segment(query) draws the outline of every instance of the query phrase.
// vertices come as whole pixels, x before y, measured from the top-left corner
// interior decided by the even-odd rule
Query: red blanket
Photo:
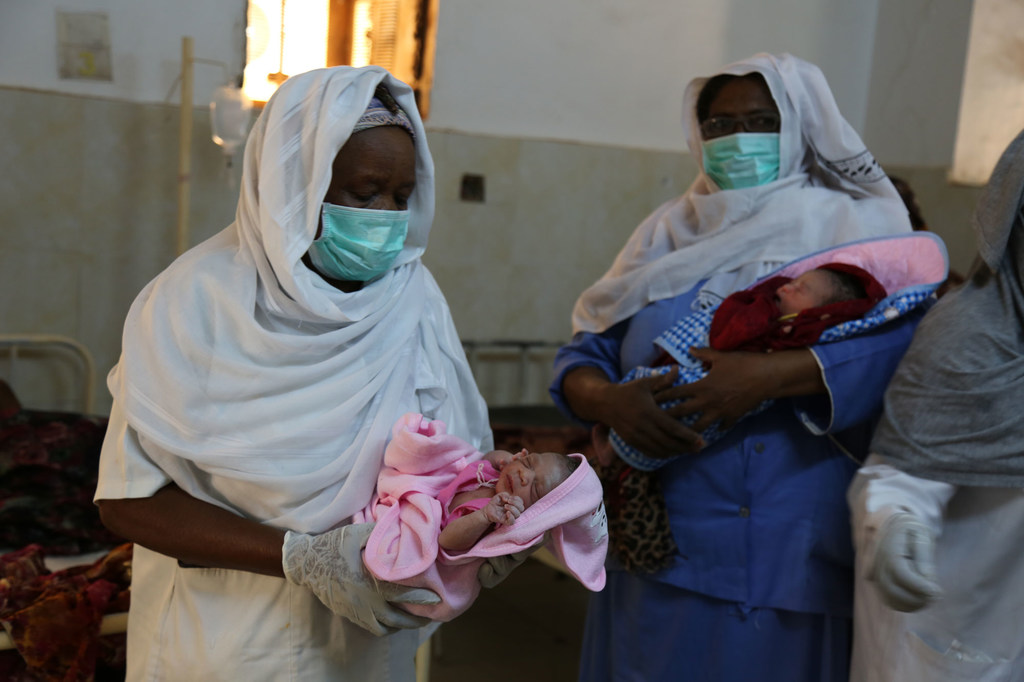
[[[132,544],[123,544],[94,563],[51,573],[44,565],[42,547],[33,545],[0,557],[0,623],[13,642],[16,649],[0,655],[0,678],[7,680],[62,680],[66,682],[86,682],[95,678],[98,668],[116,668],[124,664],[124,634],[100,638],[100,625],[104,614],[123,612],[128,609]]]

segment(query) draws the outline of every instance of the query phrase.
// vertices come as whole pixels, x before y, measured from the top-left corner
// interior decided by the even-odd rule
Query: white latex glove
[[[438,604],[441,598],[431,590],[408,587],[376,579],[364,566],[361,553],[375,524],[364,523],[348,525],[315,536],[287,531],[282,549],[282,563],[285,576],[290,582],[307,587],[334,613],[344,617],[378,636],[401,629],[421,627],[430,623],[429,619],[413,615],[394,605],[402,603],[419,604]]]
[[[936,579],[937,573],[934,561],[935,538],[932,529],[912,514],[900,512],[887,519],[879,531],[874,564],[867,578],[874,581],[883,601],[897,611],[910,612],[918,610],[935,600],[943,593]]]
[[[486,560],[478,570],[477,578],[483,588],[492,588],[501,583],[516,568],[525,562],[527,558],[545,544],[540,542],[535,545],[522,551],[507,555],[492,557]]]

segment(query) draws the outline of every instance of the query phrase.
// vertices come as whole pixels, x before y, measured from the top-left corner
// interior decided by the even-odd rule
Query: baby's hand
[[[519,497],[506,492],[495,494],[481,510],[487,519],[492,523],[500,525],[512,525],[525,509],[524,501]]]

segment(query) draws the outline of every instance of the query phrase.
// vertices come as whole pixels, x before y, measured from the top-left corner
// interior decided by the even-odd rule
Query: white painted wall
[[[429,125],[432,129],[517,138],[548,139],[668,151],[685,149],[680,128],[682,90],[690,79],[758,51],[789,52],[818,64],[827,76],[843,112],[883,162],[936,165],[951,159],[971,3],[960,0],[857,0],[711,0],[679,2],[660,0],[515,0],[441,0],[439,14],[435,81]],[[3,0],[0,4],[0,85],[143,102],[164,102],[179,72],[181,36],[194,36],[196,57],[226,62],[237,73],[243,61],[245,0]],[[114,79],[111,84],[57,78],[56,10],[108,12],[110,18]],[[196,103],[200,106],[223,77],[220,68],[199,64],[196,73]]]
[[[975,4],[965,72],[964,96],[961,102],[957,139],[954,154],[954,165],[951,177],[955,181],[979,184],[987,182],[993,168],[1007,146],[1020,132],[1024,121],[1024,71],[1022,67],[1024,51],[1021,35],[1024,28],[1024,4],[1019,0],[978,0]]]
[[[230,74],[242,73],[247,0],[24,0],[1,0],[0,5],[0,85],[148,103],[165,101],[180,71],[182,36],[194,37],[194,57],[227,63]],[[57,58],[57,10],[72,12],[102,12],[108,14],[112,55],[113,82],[59,79]],[[222,67],[200,64],[195,67],[195,100],[197,104],[207,101],[214,88],[222,84],[224,77]],[[178,102],[177,90],[171,92],[171,102]]]
[[[883,164],[947,167],[952,163],[955,136],[973,2],[962,0],[891,0],[880,4],[878,26],[874,43],[870,95],[866,103],[868,114],[864,128],[858,128],[868,145]]]
[[[442,0],[430,125],[443,129],[501,136],[546,138],[662,150],[685,150],[680,121],[683,89],[691,78],[712,73],[722,65],[761,51],[788,52],[820,65],[833,87],[840,106],[857,129],[865,118],[878,0],[718,0],[679,2],[660,0],[580,0],[573,2],[542,0]]]

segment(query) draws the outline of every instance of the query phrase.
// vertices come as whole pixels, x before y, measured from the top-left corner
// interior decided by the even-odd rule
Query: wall
[[[578,0],[554,3],[543,0],[445,0],[440,6],[431,126],[441,129],[489,135],[562,140],[662,150],[684,150],[678,128],[682,89],[691,78],[758,51],[788,51],[819,64],[831,81],[841,105],[857,129],[864,124],[878,0],[728,0],[670,3],[659,0]],[[178,73],[181,35],[194,36],[196,57],[225,62],[237,74],[243,54],[245,0],[184,0],[172,3],[149,0],[76,0],[72,3],[21,0],[0,5],[0,85],[151,103],[164,101]],[[56,10],[108,12],[114,56],[114,83],[59,80],[56,67]],[[203,98],[222,79],[219,67],[197,66],[196,98]],[[637,105],[648,114],[642,125],[637,125]]]
[[[881,3],[875,40],[868,104],[868,115],[861,130],[865,140],[882,163],[906,166],[948,167],[951,163],[973,3],[956,0],[903,0]]]
[[[690,79],[758,51],[790,52],[819,65],[828,78],[841,109],[883,162],[911,165],[947,165],[951,156],[972,4],[958,0],[906,0],[896,3],[873,0],[722,0],[676,3],[659,0],[578,0],[554,3],[543,0],[445,0],[440,6],[431,128],[513,138],[551,139],[636,148],[684,151],[679,125],[682,90]],[[244,55],[245,0],[183,0],[173,3],[150,0],[10,0],[0,5],[0,85],[147,103],[165,102],[179,72],[181,35],[194,36],[196,57],[225,63],[230,73],[239,73]],[[56,10],[107,12],[110,18],[114,82],[59,80],[56,65]],[[196,102],[201,102],[223,78],[222,68],[200,63],[196,68]]]
[[[690,78],[760,50],[788,51],[821,64],[844,111],[882,162],[909,177],[936,232],[960,245],[951,251],[961,269],[973,254],[973,243],[964,228],[975,195],[969,190],[947,191],[944,171],[950,148],[966,31],[960,0],[849,3],[845,0],[758,0],[676,3],[636,0],[628,5],[602,0],[553,3],[443,0],[439,22],[434,109],[428,128],[438,174],[437,218],[426,260],[447,294],[462,338],[561,341],[569,336],[569,314],[577,293],[601,275],[633,227],[659,203],[683,191],[695,173],[680,130],[682,88]],[[0,162],[18,171],[0,176],[0,204],[6,208],[0,238],[0,288],[13,294],[0,299],[1,331],[39,331],[70,334],[92,348],[100,373],[98,405],[110,405],[102,379],[118,357],[121,325],[132,298],[173,257],[178,126],[176,95],[165,101],[177,75],[181,34],[196,36],[196,56],[240,63],[242,0],[170,3],[140,0],[15,1],[0,4]],[[203,90],[218,84],[219,68],[197,68],[191,219],[194,244],[232,221],[236,196],[201,107]],[[115,56],[113,84],[56,79],[54,12],[58,8],[109,12]],[[459,181],[465,172],[486,177],[485,203],[459,201]],[[935,109],[932,127],[900,114],[925,103]],[[532,367],[535,400],[543,400],[547,358]],[[487,391],[498,402],[510,399],[498,378]]]
[[[14,144],[0,144],[0,164],[11,171],[0,177],[0,206],[4,206],[3,226],[0,230],[0,311],[0,332],[43,332],[70,335],[85,344],[95,356],[99,375],[97,403],[103,411],[110,404],[104,381],[120,351],[120,332],[129,305],[141,288],[173,259],[175,247],[178,129],[179,116],[177,107],[0,88],[0,127]],[[232,221],[238,191],[224,175],[224,162],[219,148],[210,141],[209,120],[197,114],[192,145],[194,191],[190,210],[194,243]]]
[[[977,188],[950,184],[947,179],[952,161],[973,3],[953,0],[904,0],[880,3],[875,38],[867,118],[861,135],[888,172],[904,177],[913,187],[930,228],[946,241],[953,268],[961,272],[968,270],[976,250],[969,222],[978,194]]]
[[[971,33],[967,54],[962,98],[959,111],[959,124],[951,176],[952,181],[974,183],[986,181],[1005,148],[1020,133],[1024,119],[1024,73],[1021,68],[1024,46],[1021,40],[1021,28],[1024,23],[1024,4],[1016,0],[976,0],[971,19]]]
[[[0,205],[7,207],[0,236],[0,290],[17,293],[0,298],[1,331],[36,331],[69,335],[85,343],[95,355],[100,375],[97,402],[105,411],[110,403],[102,380],[118,357],[121,326],[130,304],[139,290],[174,257],[178,109],[162,104],[141,105],[100,99],[0,89],[0,127],[19,144],[0,146],[0,162],[20,171],[0,179]],[[687,155],[621,148],[431,132],[427,136],[437,164],[437,214],[426,261],[446,293],[462,338],[481,340],[501,339],[566,340],[569,335],[569,313],[576,294],[602,273],[635,224],[656,204],[678,193],[695,172]],[[194,244],[232,222],[237,194],[237,167],[228,175],[219,149],[209,141],[209,121],[197,114],[192,145],[194,187],[190,215]],[[469,167],[488,177],[486,204],[458,201],[461,172]],[[550,357],[541,354],[532,365],[531,392],[535,400],[543,400]],[[507,371],[494,379],[494,398],[502,402],[516,397]]]
[[[437,168],[437,212],[429,250],[424,258],[449,300],[457,328],[464,339],[485,340],[503,339],[565,341],[571,337],[570,313],[577,294],[601,276],[636,225],[656,206],[683,191],[696,173],[690,156],[676,153],[558,142],[435,132],[429,138]],[[518,396],[515,355],[507,355],[505,360],[482,365],[481,370],[494,376],[480,378],[491,401],[510,402]],[[545,400],[551,355],[537,352],[527,377],[534,401]],[[485,203],[459,201],[460,180],[463,170],[481,174],[487,179]]]
[[[164,102],[180,71],[182,36],[192,36],[195,44],[195,57],[225,63],[229,74],[240,74],[244,60],[244,37],[247,0],[177,0],[170,2],[151,0],[4,0],[0,5],[0,85],[147,103]],[[57,64],[57,10],[72,12],[104,12],[109,18],[113,81],[59,79]],[[196,102],[204,100],[213,89],[224,82],[224,70],[220,65],[196,65],[195,86]],[[177,92],[172,92],[173,102],[177,102]]]
[[[760,51],[789,52],[819,64],[833,83],[842,106],[857,128],[864,120],[877,1],[849,2],[845,0],[722,0],[698,2],[591,0],[584,2],[445,0],[441,5],[431,125],[441,128],[479,134],[564,140],[662,150],[686,150],[679,128],[682,91],[690,79]]]

